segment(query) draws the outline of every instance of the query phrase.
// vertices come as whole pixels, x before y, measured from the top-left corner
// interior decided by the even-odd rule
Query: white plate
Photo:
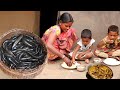
[[[76,69],[77,67],[77,65],[76,64],[72,64],[72,66],[68,67],[70,66],[66,66],[68,65],[64,62],[60,65],[64,68],[67,69]]]
[[[117,60],[113,58],[105,58],[107,59],[103,60],[104,63],[108,65],[120,65],[120,61]]]

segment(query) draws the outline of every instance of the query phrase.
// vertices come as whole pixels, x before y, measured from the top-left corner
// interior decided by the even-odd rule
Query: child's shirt
[[[81,39],[76,43],[81,46],[80,50],[78,51],[85,51],[89,49],[93,44],[93,43],[96,41],[92,38],[89,44],[86,46],[82,44],[82,39]]]
[[[109,38],[108,37],[107,35],[106,37],[101,40],[105,43],[102,48],[110,48],[110,44],[108,43],[107,42]],[[115,46],[113,47],[117,47],[120,42],[120,37],[118,37],[114,42]]]

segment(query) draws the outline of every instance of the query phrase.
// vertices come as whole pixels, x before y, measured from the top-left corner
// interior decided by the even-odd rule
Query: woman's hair
[[[58,19],[58,21],[63,23],[74,22],[72,15],[66,12],[62,14]]]
[[[81,33],[81,38],[87,38],[91,39],[92,37],[92,32],[88,29],[84,29]]]
[[[111,30],[113,32],[117,32],[119,35],[119,30],[118,26],[114,25],[112,25],[108,27],[108,34]]]

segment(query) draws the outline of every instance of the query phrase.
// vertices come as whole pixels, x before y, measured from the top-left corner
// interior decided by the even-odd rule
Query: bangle
[[[62,58],[63,59],[67,56],[63,55]]]

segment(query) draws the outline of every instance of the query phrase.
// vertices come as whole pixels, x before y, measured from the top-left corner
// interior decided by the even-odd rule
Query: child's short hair
[[[92,37],[92,32],[88,29],[84,29],[81,33],[81,38],[87,38],[91,39]]]
[[[58,21],[63,23],[74,22],[72,15],[66,12],[64,13],[59,17]]]
[[[119,30],[118,26],[114,25],[110,25],[112,26],[109,26],[108,30],[108,34],[111,30],[113,32],[117,32],[119,35]]]

